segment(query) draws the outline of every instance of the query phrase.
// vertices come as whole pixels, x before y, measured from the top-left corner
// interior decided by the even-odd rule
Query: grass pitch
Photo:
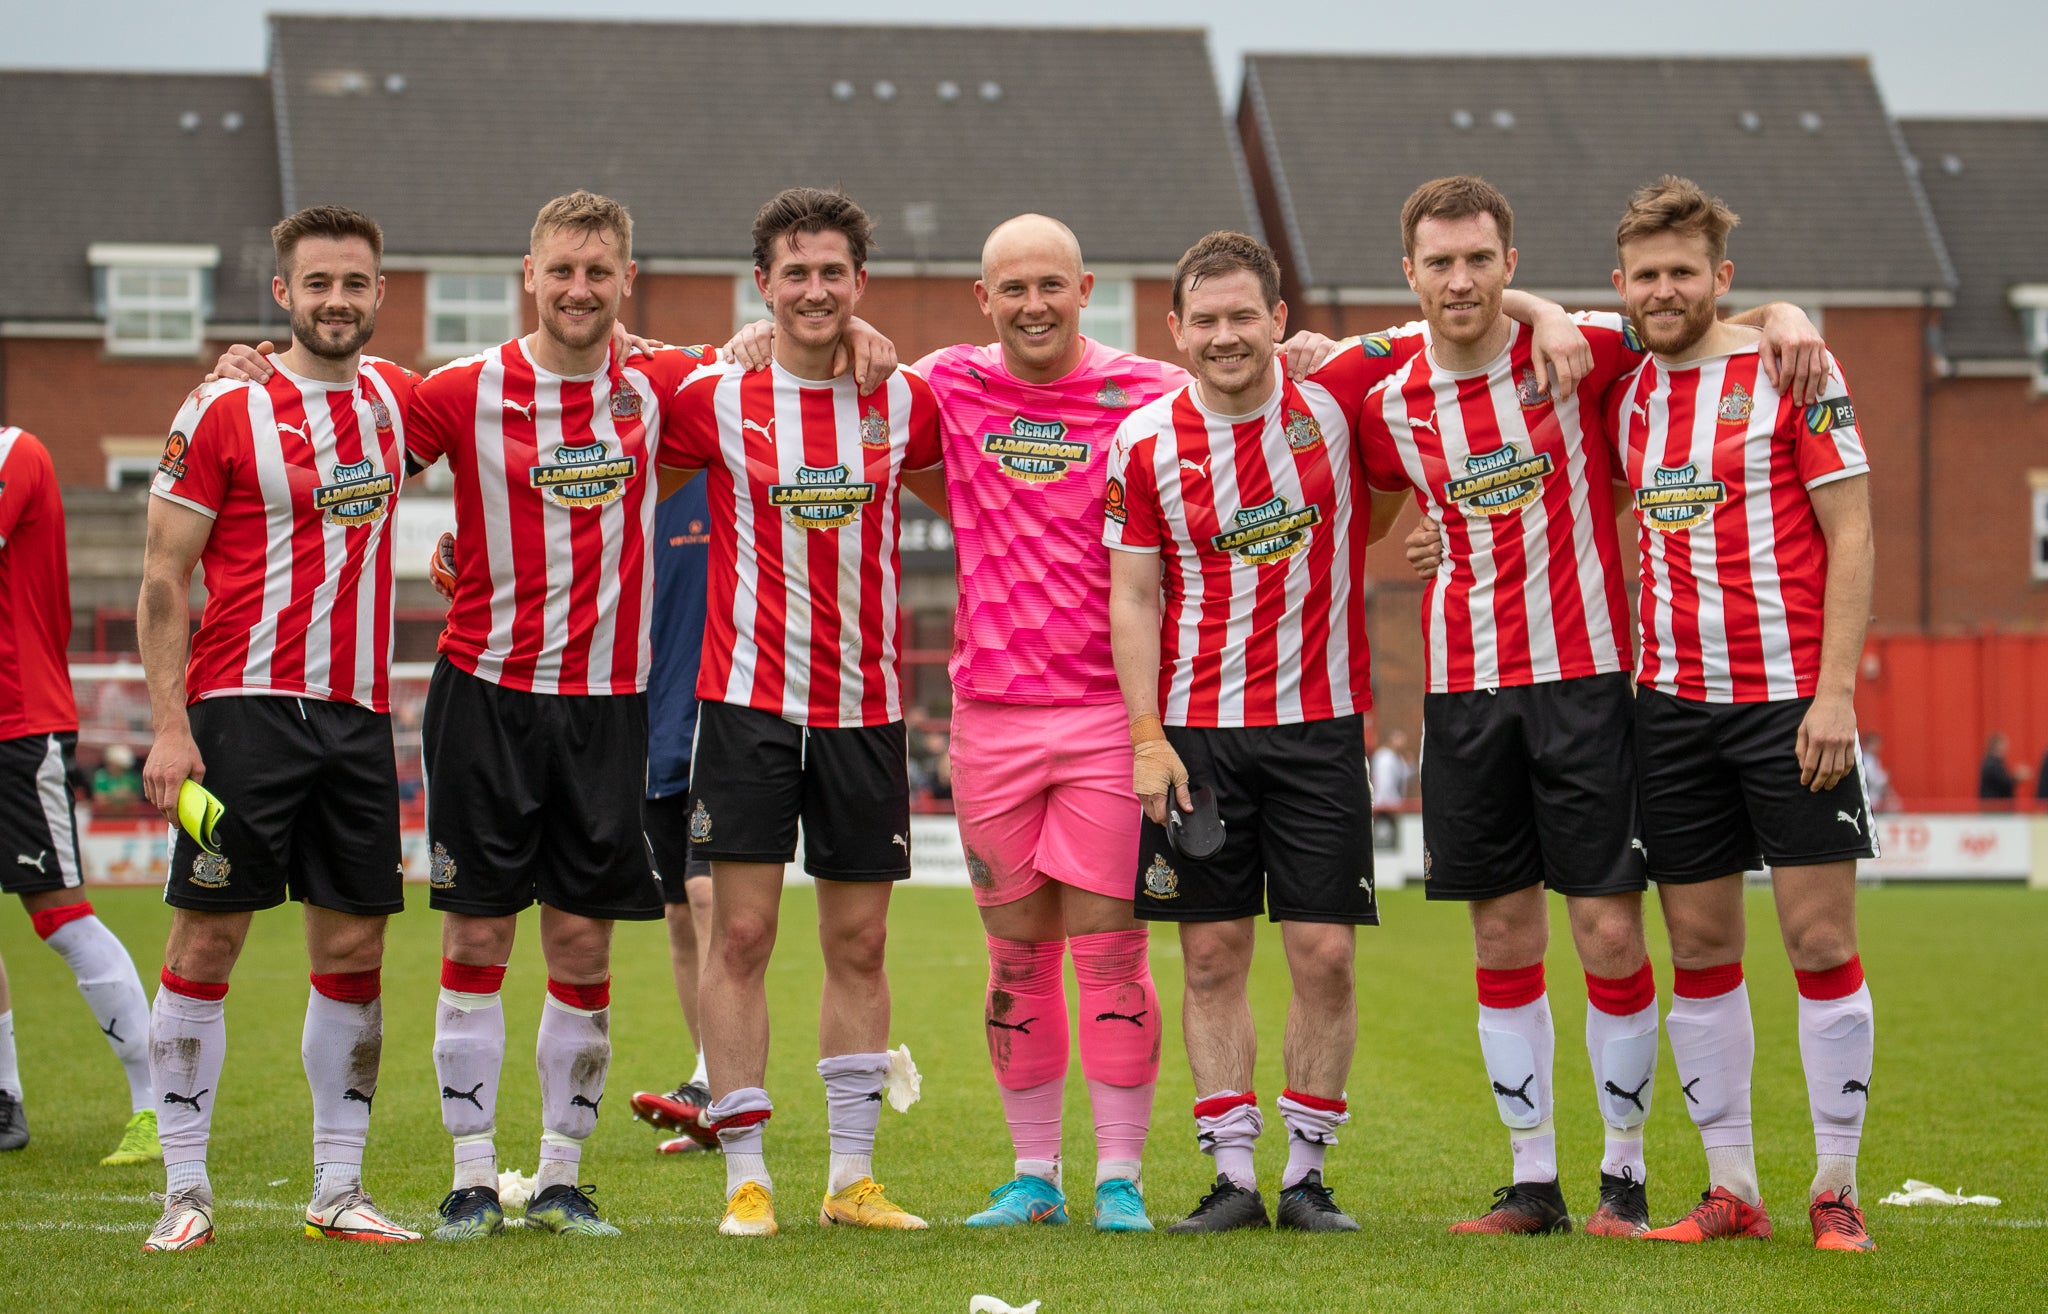
[[[1749,974],[1758,1035],[1755,1103],[1760,1170],[1778,1234],[1772,1241],[1675,1248],[1588,1238],[1449,1238],[1446,1223],[1481,1209],[1510,1166],[1476,1048],[1468,934],[1462,913],[1403,890],[1382,897],[1386,927],[1360,934],[1361,1041],[1350,1088],[1353,1117],[1330,1161],[1336,1196],[1365,1226],[1357,1236],[1098,1237],[1086,1225],[1094,1156],[1078,1063],[1069,1089],[1066,1153],[1074,1225],[984,1232],[958,1226],[1008,1174],[1011,1160],[981,1036],[985,951],[967,890],[899,890],[891,946],[896,1041],[909,1043],[925,1075],[924,1100],[904,1116],[885,1111],[877,1171],[894,1199],[934,1221],[928,1234],[861,1234],[814,1224],[827,1153],[813,1039],[820,974],[807,888],[791,887],[771,989],[776,1040],[767,1081],[779,1104],[767,1141],[784,1234],[766,1242],[716,1237],[724,1176],[715,1156],[656,1157],[653,1133],[624,1114],[627,1093],[672,1085],[689,1065],[659,924],[621,926],[615,964],[611,1098],[583,1163],[620,1240],[566,1240],[514,1231],[493,1242],[384,1248],[305,1240],[297,1226],[310,1186],[310,1110],[298,1053],[307,971],[296,910],[261,915],[228,999],[229,1047],[211,1154],[219,1241],[191,1255],[143,1256],[161,1168],[99,1168],[125,1117],[124,1084],[65,973],[10,900],[0,914],[34,1143],[0,1159],[0,1309],[963,1310],[973,1292],[1044,1301],[1044,1314],[1099,1310],[2042,1308],[2048,1283],[2048,1142],[2041,1119],[2048,1079],[2048,1012],[2034,991],[2048,939],[2048,895],[2009,888],[1891,887],[1862,896],[1862,945],[1878,1007],[1879,1051],[1861,1181],[1872,1202],[1909,1175],[2005,1198],[2000,1209],[1868,1209],[1876,1255],[1816,1254],[1802,1210],[1813,1150],[1796,1047],[1794,994],[1766,892],[1751,892]],[[439,925],[416,890],[413,911],[394,920],[385,975],[387,1042],[366,1178],[380,1204],[420,1227],[447,1188],[449,1158],[430,1055]],[[1563,1185],[1577,1218],[1593,1207],[1600,1136],[1580,1034],[1584,996],[1560,915],[1551,957]],[[510,1050],[498,1124],[501,1165],[533,1171],[540,1127],[531,1052],[544,978],[529,920],[505,987]],[[1160,1225],[1191,1209],[1212,1174],[1192,1139],[1190,1083],[1177,1039],[1168,1045],[1146,1173],[1148,1205]],[[1685,1211],[1704,1182],[1704,1160],[1665,1051],[1649,1134],[1651,1212],[1661,1224]],[[169,915],[150,890],[95,890],[95,902],[153,986]],[[1252,998],[1264,1039],[1257,1086],[1268,1107],[1282,1086],[1277,1045],[1287,997],[1277,938],[1266,928]],[[1178,952],[1170,930],[1154,936],[1154,965],[1177,1038]],[[1271,1109],[1259,1162],[1270,1195],[1285,1153]],[[1652,912],[1653,955],[1668,1007],[1669,972]]]

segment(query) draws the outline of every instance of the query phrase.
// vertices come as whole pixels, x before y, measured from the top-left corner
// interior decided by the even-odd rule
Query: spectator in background
[[[1889,783],[1888,773],[1881,761],[1882,735],[1874,732],[1861,739],[1859,751],[1868,804],[1873,813],[1897,811],[1899,807],[1899,800]]]
[[[95,806],[117,813],[141,810],[143,795],[142,778],[132,751],[126,744],[114,743],[106,749],[100,766],[93,774],[91,788],[92,800]]]
[[[1370,774],[1374,811],[1393,811],[1406,796],[1413,774],[1413,768],[1406,755],[1407,739],[1404,731],[1394,730],[1389,733],[1370,757]]]
[[[1980,766],[1978,797],[1983,801],[2007,804],[2015,797],[2016,779],[2006,760],[2008,738],[2003,732],[1993,732],[1989,737],[1984,758]]]

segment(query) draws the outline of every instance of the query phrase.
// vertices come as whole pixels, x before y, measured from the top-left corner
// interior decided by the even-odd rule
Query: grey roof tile
[[[2048,284],[2048,228],[2041,217],[2048,212],[2048,119],[1905,120],[1899,124],[1919,168],[1919,177],[1960,278],[1955,303],[1943,313],[1943,351],[1951,359],[2020,360],[2028,355],[2019,319],[2006,298],[2011,285],[2023,283]]]
[[[268,231],[279,215],[277,143],[268,86],[262,77],[0,71],[0,230],[6,233],[11,258],[0,272],[0,318],[72,322],[94,318],[92,273],[85,256],[91,243],[212,244],[222,248],[215,289],[215,319],[237,322],[279,318],[268,293],[273,262]],[[238,128],[223,126],[238,114]]]
[[[1504,190],[1516,212],[1517,284],[1534,289],[1588,289],[1608,286],[1615,225],[1631,189],[1666,172],[1685,174],[1724,198],[1745,220],[1730,243],[1740,289],[1916,291],[1950,286],[1940,246],[1926,220],[1868,66],[1862,59],[1458,58],[1256,55],[1247,60],[1246,91],[1265,111],[1300,231],[1307,280],[1319,287],[1402,288],[1398,210],[1412,188],[1436,175],[1478,173]]]
[[[1021,210],[1046,210],[1071,224],[1092,261],[1169,262],[1206,230],[1250,223],[1201,32],[339,18],[274,16],[272,76],[282,79],[288,145],[287,200],[354,204],[379,218],[394,253],[518,253],[539,204],[577,186],[606,192],[633,210],[638,257],[744,258],[754,211],[780,188],[798,184],[843,186],[877,221],[876,259],[974,260],[990,227]],[[930,205],[931,230],[921,242],[908,231],[907,206]]]

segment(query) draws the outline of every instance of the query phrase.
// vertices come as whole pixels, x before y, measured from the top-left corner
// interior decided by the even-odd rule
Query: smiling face
[[[289,277],[277,276],[273,282],[273,296],[289,313],[293,340],[314,355],[329,360],[344,360],[357,354],[373,334],[377,309],[384,294],[384,282],[370,244],[360,237],[309,236],[298,241],[289,260]]]
[[[840,342],[866,284],[866,270],[856,265],[847,236],[835,230],[807,233],[790,230],[774,238],[770,267],[754,269],[758,287],[774,318],[777,338],[808,352],[829,351]]]
[[[983,277],[974,284],[977,301],[993,323],[1007,369],[1031,382],[1052,382],[1079,365],[1081,350],[1079,320],[1093,286],[1093,276],[1083,270],[1080,250],[1069,229],[1043,216],[1024,216],[1001,225],[988,239],[982,258]]]
[[[541,331],[570,352],[590,351],[608,340],[637,267],[627,258],[618,234],[603,227],[560,226],[543,232],[525,261],[525,288],[535,296]]]
[[[1460,347],[1480,343],[1500,320],[1502,296],[1513,276],[1517,253],[1504,245],[1492,213],[1482,213],[1454,219],[1425,218],[1416,223],[1411,254],[1403,259],[1403,268],[1434,338]]]
[[[1698,345],[1716,325],[1718,297],[1726,294],[1732,282],[1733,264],[1725,259],[1714,263],[1706,235],[1666,230],[1629,239],[1619,247],[1622,267],[1612,275],[1628,316],[1646,348],[1662,357],[1681,357]]]
[[[1269,305],[1259,277],[1250,271],[1240,269],[1190,280],[1183,293],[1181,311],[1169,314],[1169,327],[1198,381],[1204,403],[1226,414],[1246,414],[1264,403],[1273,388],[1272,363],[1285,328],[1286,304]]]

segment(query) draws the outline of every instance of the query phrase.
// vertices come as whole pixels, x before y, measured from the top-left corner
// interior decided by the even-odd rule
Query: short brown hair
[[[1281,299],[1281,276],[1279,264],[1273,251],[1255,238],[1240,232],[1221,230],[1206,235],[1184,253],[1175,268],[1172,307],[1175,314],[1181,313],[1185,291],[1193,288],[1203,279],[1240,271],[1252,273],[1258,280],[1268,309],[1276,307]]]
[[[760,208],[752,225],[753,262],[763,272],[772,268],[777,240],[785,235],[837,232],[845,238],[856,269],[864,267],[873,233],[872,221],[863,209],[842,191],[805,187],[785,189]]]
[[[607,232],[618,240],[622,264],[631,262],[633,221],[625,206],[611,198],[583,189],[550,200],[539,211],[530,235],[530,249],[536,250],[545,236],[557,230],[570,229],[586,233]]]
[[[360,238],[370,247],[375,262],[380,269],[383,239],[380,226],[367,216],[355,210],[338,206],[316,206],[302,209],[280,221],[271,230],[278,277],[290,281],[290,261],[301,241],[312,236],[337,239]]]
[[[1741,220],[1719,197],[1709,195],[1692,180],[1673,175],[1664,175],[1654,182],[1640,187],[1631,195],[1616,233],[1617,249],[1629,241],[1666,232],[1705,238],[1710,265],[1718,266],[1725,258],[1728,234]]]
[[[1415,232],[1423,219],[1456,220],[1483,214],[1493,216],[1504,250],[1513,247],[1513,212],[1504,195],[1484,179],[1467,174],[1433,179],[1414,190],[1404,203],[1400,218],[1404,253],[1413,256]]]

